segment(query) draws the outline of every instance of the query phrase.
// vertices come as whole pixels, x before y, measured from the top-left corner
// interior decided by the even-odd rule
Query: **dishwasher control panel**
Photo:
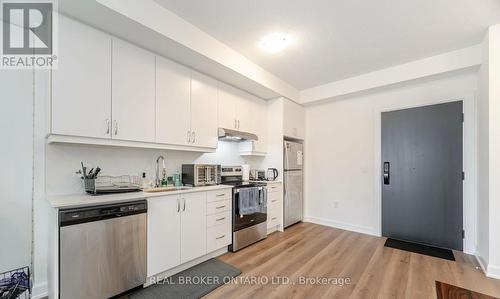
[[[59,226],[65,226],[88,222],[96,221],[143,213],[147,212],[147,200],[139,200],[141,201],[127,202],[128,203],[111,204],[86,207],[71,209],[64,209],[59,211]]]

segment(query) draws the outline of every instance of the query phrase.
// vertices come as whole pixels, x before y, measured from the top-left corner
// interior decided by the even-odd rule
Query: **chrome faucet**
[[[165,179],[166,175],[166,168],[165,159],[163,155],[160,155],[156,160],[156,172],[155,187],[160,187],[162,179],[164,179]],[[161,180],[159,175],[160,171],[159,168],[159,164],[160,158],[162,161],[162,178]]]

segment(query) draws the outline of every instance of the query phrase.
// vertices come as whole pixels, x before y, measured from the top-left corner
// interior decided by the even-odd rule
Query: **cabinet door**
[[[105,138],[109,138],[111,131],[109,126],[111,121],[111,38],[106,35],[76,21],[60,16],[58,64],[58,68],[52,71],[52,116],[51,120],[52,126],[51,133],[78,136]]]
[[[217,108],[217,83],[215,80],[196,72],[192,72],[191,91],[191,130],[193,133],[193,144],[199,146],[215,148],[217,147],[218,134],[217,131],[218,127]]]
[[[155,142],[155,56],[151,53],[119,40],[113,40],[112,68],[113,72],[112,81],[112,96],[113,138],[115,139],[148,142]]]
[[[206,254],[206,205],[206,192],[198,192],[196,193],[190,193],[181,195],[182,210],[181,217],[181,264],[204,255]]]
[[[283,123],[284,131],[284,135],[287,136],[300,139],[304,139],[305,131],[305,117],[304,108],[298,104],[295,103],[289,100],[284,100],[283,116],[284,118]]]
[[[236,108],[237,127],[239,131],[255,133],[255,127],[253,126],[255,118],[255,105],[253,97],[243,91],[239,91],[237,99]]]
[[[236,104],[238,100],[235,94],[235,89],[227,85],[223,84],[219,84],[218,105],[218,119],[219,127],[223,128],[232,129],[237,129],[236,122]]]
[[[253,125],[255,128],[255,133],[258,137],[258,140],[254,144],[254,151],[263,153],[267,153],[267,134],[268,136],[267,129],[268,129],[267,124],[267,104],[264,100],[259,100],[255,102],[255,110],[254,108],[255,113]]]
[[[148,233],[147,242],[147,269],[148,277],[162,272],[172,268],[180,264],[180,252],[181,248],[180,241],[180,200],[178,195],[152,198],[148,199],[148,224],[147,229]]]
[[[190,70],[169,60],[156,56],[156,142],[160,143],[184,145],[188,145],[188,132],[190,129],[190,121],[191,117],[190,106],[190,89],[191,87]]]

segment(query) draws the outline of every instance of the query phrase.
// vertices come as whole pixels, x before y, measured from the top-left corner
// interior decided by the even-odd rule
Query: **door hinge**
[[[465,173],[466,172],[462,171],[462,180],[465,180]]]
[[[462,230],[462,238],[465,239],[465,230]]]

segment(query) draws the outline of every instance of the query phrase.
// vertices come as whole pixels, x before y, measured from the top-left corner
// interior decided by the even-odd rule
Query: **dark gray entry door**
[[[462,250],[463,210],[463,179],[462,175],[463,165],[462,147],[463,115],[462,101],[382,113],[382,234],[387,237],[445,248]]]

